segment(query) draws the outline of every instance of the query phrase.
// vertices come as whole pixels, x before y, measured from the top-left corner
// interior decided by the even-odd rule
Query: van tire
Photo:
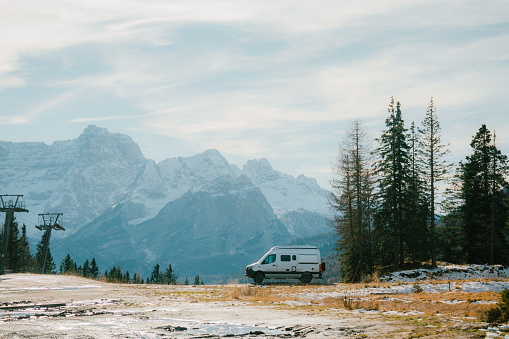
[[[264,279],[264,275],[262,274],[264,273],[258,272],[254,275],[254,279],[253,277],[255,283],[258,284],[262,284],[262,283]]]
[[[312,278],[311,274],[307,273],[302,275],[300,281],[305,284],[309,284],[312,280]]]

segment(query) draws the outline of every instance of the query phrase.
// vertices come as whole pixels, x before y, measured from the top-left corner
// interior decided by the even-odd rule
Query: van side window
[[[282,262],[287,262],[291,261],[291,256],[289,255],[281,255],[281,258],[280,258]]]
[[[292,255],[292,260],[296,260],[296,255]]]
[[[276,256],[275,254],[271,254],[266,257],[262,263],[263,264],[267,264],[274,263],[276,260]]]

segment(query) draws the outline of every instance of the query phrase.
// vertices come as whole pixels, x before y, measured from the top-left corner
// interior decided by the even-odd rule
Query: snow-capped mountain
[[[275,245],[288,243],[293,237],[285,226],[277,217],[261,192],[246,176],[237,176],[225,175],[215,179],[198,191],[188,191],[182,196],[168,203],[152,218],[134,226],[129,226],[126,215],[131,205],[127,202],[120,203],[77,231],[74,236],[64,239],[61,247],[57,247],[56,256],[61,257],[67,254],[66,249],[71,247],[75,255],[84,258],[89,257],[92,252],[110,267],[120,265],[123,269],[147,275],[156,263],[167,265],[171,263],[180,274],[195,275],[219,275],[242,271],[243,267]],[[101,241],[97,240],[99,234]]]
[[[329,229],[327,218],[330,214],[328,207],[327,200],[330,193],[318,185],[315,179],[301,175],[296,178],[290,175],[287,175],[273,169],[267,159],[263,158],[259,160],[249,160],[243,167],[242,173],[246,175],[255,185],[259,187],[271,205],[281,221],[285,224],[291,233],[298,237],[305,237],[328,231]]]
[[[248,161],[241,170],[229,162],[216,150],[209,150],[191,157],[178,157],[156,162],[143,156],[138,146],[128,135],[109,133],[106,129],[91,125],[76,139],[56,142],[52,144],[0,142],[0,194],[24,194],[23,200],[30,211],[28,216],[19,215],[28,222],[29,235],[40,238],[40,233],[29,223],[37,223],[37,213],[61,212],[67,232],[55,232],[56,237],[74,233],[64,241],[65,246],[87,258],[92,255],[78,248],[85,246],[110,263],[128,263],[133,267],[161,260],[170,260],[179,267],[178,258],[185,255],[187,262],[195,260],[197,266],[206,258],[209,263],[216,262],[211,258],[223,258],[238,269],[238,264],[252,256],[261,254],[273,245],[287,242],[297,237],[308,236],[329,230],[327,223],[328,210],[327,201],[328,191],[319,187],[315,180],[301,175],[296,178],[274,170],[266,159]],[[61,249],[55,251],[55,260],[68,253]]]
[[[25,142],[17,143],[0,141],[0,194],[22,194],[26,207],[31,212],[27,215],[21,213],[18,217],[28,221],[27,230],[31,236],[39,235],[39,231],[29,225],[38,223],[37,213],[64,213],[64,226],[71,232],[97,217],[112,205],[119,201],[142,170],[147,162],[136,143],[126,135],[109,133],[106,129],[91,125],[76,139],[54,142],[51,146],[43,143]]]
[[[301,209],[325,215],[329,214],[327,199],[330,193],[326,190],[321,188],[314,179],[301,175],[296,178],[290,175],[287,175],[273,169],[267,159],[263,158],[259,160],[249,160],[243,167],[242,173],[252,180],[253,183],[259,187],[277,213],[283,213],[290,210]]]
[[[237,166],[229,164],[225,158],[216,150],[208,150],[203,153],[186,158],[182,157],[167,159],[157,164],[151,160],[147,161],[145,167],[122,200],[129,203],[137,212],[136,216],[128,219],[129,224],[134,225],[140,223],[153,217],[169,202],[174,200],[182,196],[189,191],[199,191],[206,185],[217,178],[226,175],[230,175],[237,178],[241,173]]]

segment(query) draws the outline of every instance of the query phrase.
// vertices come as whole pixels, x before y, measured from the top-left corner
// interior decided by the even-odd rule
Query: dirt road
[[[0,275],[0,336],[8,338],[201,338],[233,337],[254,338],[272,337],[276,338],[291,337],[321,338],[325,337],[406,338],[414,336],[462,338],[484,337],[477,331],[472,331],[472,327],[435,326],[434,328],[422,323],[409,321],[407,317],[391,316],[367,312],[350,312],[325,306],[311,308],[298,304],[292,306],[264,301],[245,301],[239,294],[239,286],[182,286],[113,284],[71,276],[23,274]],[[250,293],[252,287],[244,285],[241,289],[243,294]]]

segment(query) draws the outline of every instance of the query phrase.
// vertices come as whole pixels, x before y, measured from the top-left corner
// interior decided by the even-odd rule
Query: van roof
[[[272,249],[308,249],[319,249],[315,246],[307,245],[287,245],[285,246],[274,246]]]

